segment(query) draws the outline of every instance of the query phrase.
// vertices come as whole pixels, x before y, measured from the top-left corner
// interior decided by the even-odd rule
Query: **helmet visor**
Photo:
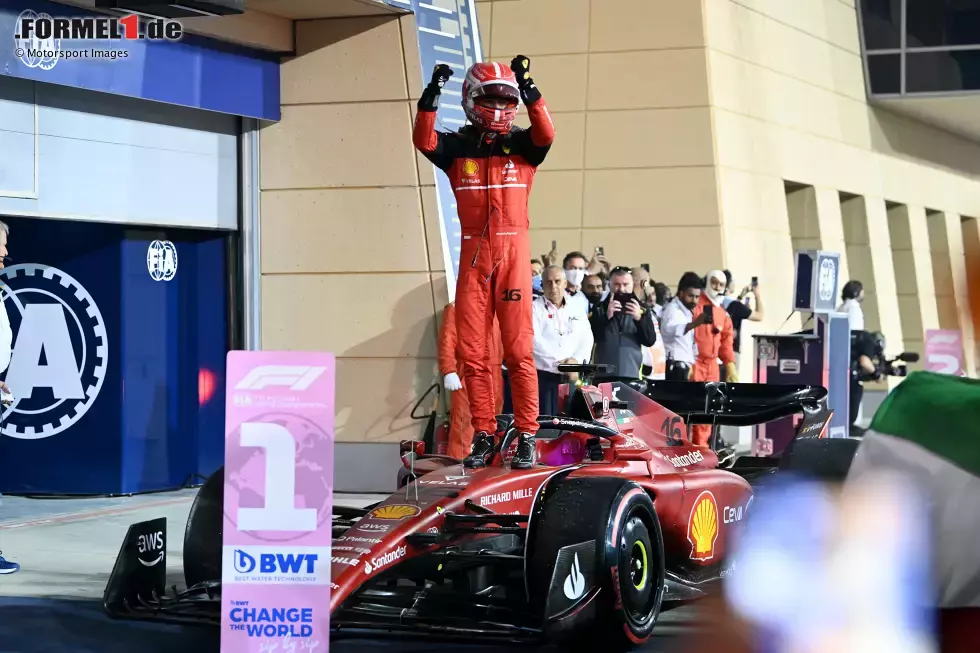
[[[515,85],[506,83],[494,82],[489,82],[475,87],[470,91],[470,95],[474,102],[486,106],[481,100],[485,98],[492,98],[494,102],[502,102],[507,103],[503,106],[494,106],[490,108],[513,108],[517,106],[519,99],[519,92]]]

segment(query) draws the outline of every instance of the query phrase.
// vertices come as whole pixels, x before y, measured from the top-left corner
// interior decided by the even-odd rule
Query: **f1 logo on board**
[[[296,366],[281,366],[273,365],[253,368],[235,387],[236,390],[260,390],[270,386],[280,386],[287,387],[293,391],[300,391],[308,389],[325,371],[326,367]]]
[[[19,439],[41,439],[56,435],[68,429],[82,418],[96,400],[102,387],[108,363],[108,347],[105,323],[93,298],[78,281],[57,268],[36,264],[22,264],[0,269],[0,292],[13,334],[13,349],[5,379],[15,399],[13,404],[4,407],[0,413],[0,434]]]

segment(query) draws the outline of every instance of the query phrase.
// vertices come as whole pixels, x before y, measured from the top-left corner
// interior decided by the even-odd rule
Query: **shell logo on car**
[[[696,500],[690,518],[688,529],[688,539],[692,545],[691,559],[702,561],[711,560],[714,556],[715,543],[719,532],[718,513],[717,503],[711,491],[703,491]]]
[[[393,504],[379,507],[368,513],[367,517],[372,518],[388,520],[399,520],[420,514],[421,510],[416,506]]]

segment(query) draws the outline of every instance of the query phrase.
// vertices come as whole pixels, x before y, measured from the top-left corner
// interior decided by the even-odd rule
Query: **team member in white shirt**
[[[861,331],[865,330],[865,323],[862,305],[864,297],[863,284],[857,280],[850,280],[844,286],[842,290],[842,303],[837,307],[837,312],[847,314],[849,321],[849,327],[851,331]]]
[[[699,301],[703,283],[701,277],[693,272],[686,272],[680,279],[676,295],[664,308],[660,327],[667,359],[665,379],[675,381],[686,381],[697,357],[697,352],[694,337],[694,329],[704,322],[704,311],[697,318],[693,318],[693,310]]]
[[[585,364],[591,356],[594,340],[589,321],[579,308],[571,305],[565,291],[567,283],[564,270],[559,266],[549,266],[542,271],[542,283],[543,295],[534,299],[532,306],[534,331],[533,352],[538,379],[540,415],[555,415],[558,411],[558,387],[564,380],[577,381],[577,374],[565,375],[558,372],[558,364]]]

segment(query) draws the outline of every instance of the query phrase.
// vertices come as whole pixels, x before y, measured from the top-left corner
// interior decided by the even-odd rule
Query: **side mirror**
[[[417,456],[422,456],[425,452],[425,445],[424,441],[416,440],[402,440],[399,444],[400,455],[403,456],[409,453],[413,453]]]

